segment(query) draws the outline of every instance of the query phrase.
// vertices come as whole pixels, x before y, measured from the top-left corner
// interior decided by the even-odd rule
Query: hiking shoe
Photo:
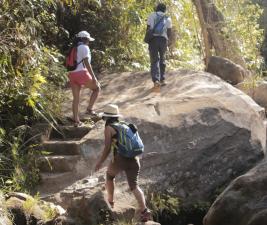
[[[147,208],[142,212],[141,213],[141,218],[140,216],[141,222],[146,222],[151,219],[152,214],[150,210]]]
[[[79,127],[84,126],[84,123],[80,121],[74,123],[74,127],[77,127],[75,128]]]
[[[166,86],[167,84],[168,83],[164,80],[163,79],[160,83],[161,86]]]
[[[159,81],[155,81],[154,84],[154,88],[153,86],[152,91],[156,92],[160,92],[160,85]]]
[[[85,113],[86,114],[90,116],[97,117],[98,116],[98,112],[97,114],[94,110],[90,109],[87,109]]]

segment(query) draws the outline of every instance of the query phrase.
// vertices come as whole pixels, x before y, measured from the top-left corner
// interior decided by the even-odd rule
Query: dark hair
[[[76,37],[76,35],[73,39],[72,45],[75,46],[77,46],[79,42],[83,41],[82,40],[80,37]]]
[[[166,5],[162,3],[159,3],[156,8],[156,12],[160,11],[164,13],[166,12]]]
[[[119,117],[106,117],[107,119],[105,125],[106,126],[107,126],[115,122],[118,122],[119,121]]]
[[[73,45],[73,46],[77,46],[79,42],[84,42],[85,40],[89,40],[87,38],[75,37],[74,36]]]

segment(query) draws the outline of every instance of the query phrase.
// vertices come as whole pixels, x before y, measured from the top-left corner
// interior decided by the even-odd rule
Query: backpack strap
[[[75,66],[77,66],[82,63],[83,63],[84,68],[85,66],[83,62],[84,59],[83,59],[79,62],[77,62],[77,65]],[[78,46],[83,45],[85,44],[81,42],[78,42],[77,46],[76,46],[78,49]],[[78,50],[77,53],[78,55]]]
[[[124,130],[122,129],[117,128],[121,125],[121,126],[123,125],[127,125],[125,126],[129,127],[128,123],[127,123],[123,121],[118,121],[120,122],[115,122],[109,125],[116,130],[117,134],[117,141],[120,142],[118,141],[124,142],[122,141],[126,138],[125,136],[126,134]]]
[[[155,29],[161,21],[165,18],[167,18],[164,14],[155,25],[154,23],[154,25],[152,31],[154,32]],[[159,16],[157,13],[155,14],[158,16]]]
[[[112,138],[111,149],[112,153],[113,151],[113,156],[115,156],[115,155],[117,152],[118,148],[118,144],[119,140],[122,140],[123,138],[123,134],[122,130],[119,130],[118,127],[120,124],[127,124],[121,121],[117,122],[115,122],[111,124],[108,125],[111,126],[114,130],[115,128],[116,133],[116,140],[114,140],[115,138]],[[113,158],[114,161],[114,157]]]

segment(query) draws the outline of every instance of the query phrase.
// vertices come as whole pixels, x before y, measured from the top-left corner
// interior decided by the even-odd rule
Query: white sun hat
[[[122,117],[122,116],[119,112],[118,106],[114,104],[109,104],[105,106],[104,111],[103,113],[100,113],[100,116],[105,117]]]
[[[86,31],[80,31],[76,36],[80,38],[86,38],[90,41],[94,41],[95,39],[91,37],[91,35]]]

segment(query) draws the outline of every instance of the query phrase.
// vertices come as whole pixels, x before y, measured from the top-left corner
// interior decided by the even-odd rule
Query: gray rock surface
[[[52,225],[56,224],[55,221],[57,216],[61,216],[67,212],[60,206],[56,205],[52,203],[41,201],[27,194],[22,193],[12,192],[13,193],[8,193],[6,199],[2,201],[2,205],[5,206],[10,215],[12,219],[13,224],[20,225],[35,225],[33,224],[40,225]],[[9,225],[8,220],[2,225]],[[70,225],[72,224],[65,223],[65,225]],[[1,223],[2,222],[0,219],[0,225]]]
[[[56,201],[64,207],[67,211],[69,216],[75,221],[80,224],[88,225],[101,224],[110,224],[114,221],[119,221],[130,222],[135,217],[136,212],[135,208],[136,204],[134,197],[126,190],[127,186],[123,183],[116,184],[115,197],[115,201],[114,208],[110,207],[106,200],[104,180],[105,172],[104,170],[100,170],[94,177],[88,177],[81,180],[75,183],[62,191],[56,196],[54,196],[54,199],[46,199],[52,201]]]
[[[219,197],[215,201],[205,217],[204,221],[204,225],[263,225],[267,224],[267,197],[266,193],[267,177],[267,162],[265,159],[264,161],[244,175],[241,176],[234,180]]]
[[[207,69],[207,72],[211,73],[217,76],[230,83],[231,84],[235,85],[241,82],[248,76],[248,72],[242,67],[241,66],[236,64],[228,59],[221,57],[216,56],[212,56],[209,61]]]
[[[101,81],[102,87],[102,92],[96,106],[100,111],[107,103],[114,103],[118,104],[125,120],[133,122],[138,126],[140,134],[145,144],[145,152],[142,157],[142,167],[140,177],[140,184],[151,191],[156,192],[167,192],[182,199],[184,204],[192,204],[203,201],[208,201],[213,198],[216,191],[253,167],[262,159],[265,153],[266,143],[265,111],[248,96],[216,76],[208,73],[188,71],[169,72],[167,77],[168,85],[162,88],[160,93],[151,92],[152,83],[148,74],[138,73],[107,74]],[[101,220],[99,208],[103,208],[105,213],[109,216],[120,215],[117,219],[123,217],[131,218],[136,203],[132,195],[127,192],[128,187],[123,174],[116,179],[115,209],[111,210],[105,200],[104,179],[105,167],[100,172],[102,176],[102,181],[98,182],[97,187],[86,183],[74,184],[50,199],[56,201],[71,212],[73,217],[86,219],[88,224]],[[104,141],[104,122],[98,122],[94,128],[81,139],[86,141],[79,145],[79,150],[88,163],[88,176],[94,168],[95,164],[103,149]],[[87,91],[83,90],[81,111],[85,111],[88,103]],[[66,116],[71,116],[71,103],[65,105]],[[85,215],[96,215],[96,217],[85,217]]]
[[[0,225],[12,225],[12,223],[9,217],[10,216],[7,210],[6,203],[5,205],[5,200],[3,195],[0,191]]]
[[[211,197],[217,189],[228,183],[234,178],[244,173],[254,166],[264,156],[266,141],[266,130],[264,122],[264,109],[259,106],[247,95],[223,81],[219,78],[208,73],[188,71],[177,71],[168,74],[168,85],[162,89],[160,94],[152,93],[148,87],[153,85],[147,78],[148,74],[134,74],[124,73],[119,76],[116,74],[107,76],[101,81],[103,88],[97,107],[101,108],[110,102],[118,104],[126,120],[136,123],[145,145],[145,153],[142,160],[141,183],[148,188],[152,185],[154,191],[167,191],[178,196],[187,202],[205,201]],[[93,162],[89,165],[93,169],[95,165],[94,163],[102,150],[103,146],[103,123],[100,122],[87,136],[90,141],[84,145],[84,154]]]

